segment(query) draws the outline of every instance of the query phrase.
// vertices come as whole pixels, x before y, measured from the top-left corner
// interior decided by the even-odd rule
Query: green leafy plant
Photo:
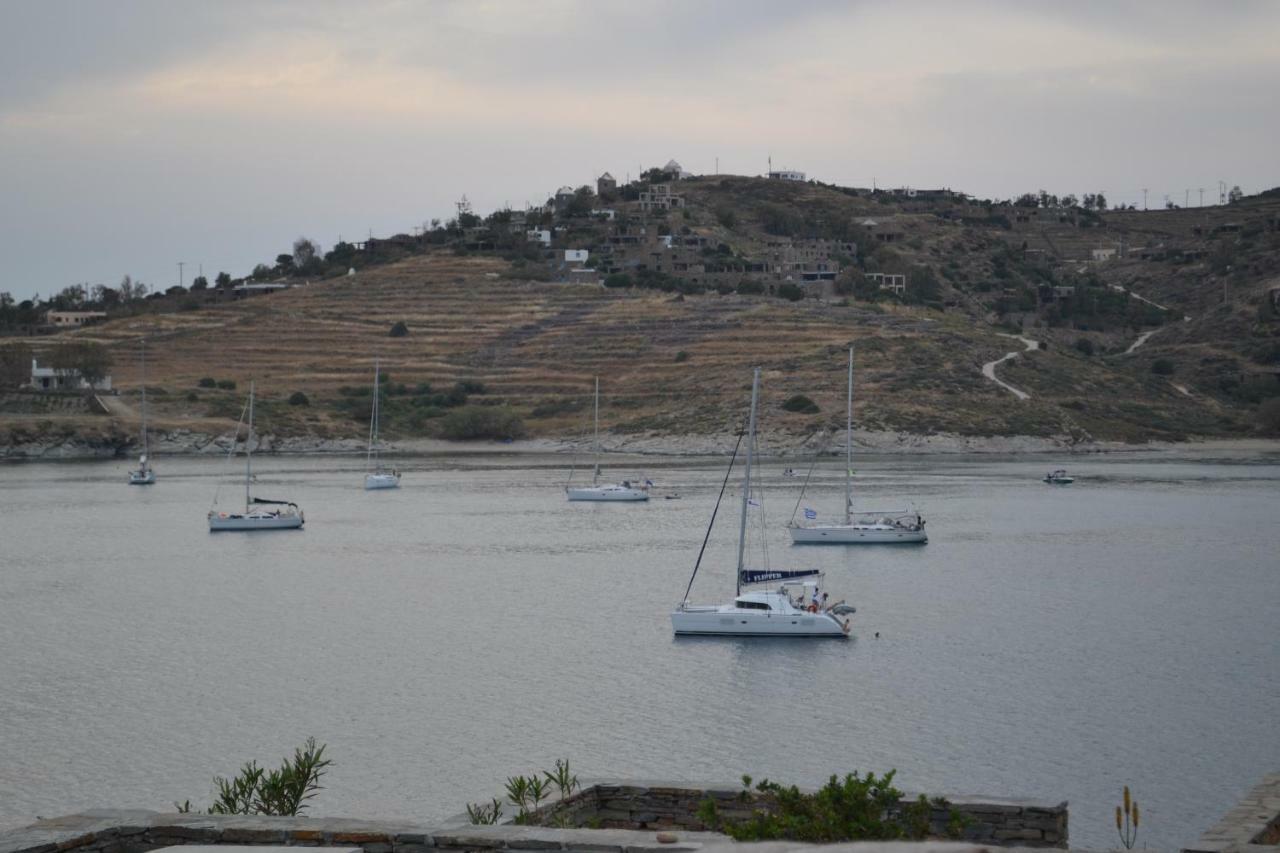
[[[493,798],[490,804],[468,804],[466,808],[469,820],[472,825],[489,825],[496,824],[502,815],[502,804],[497,798]]]
[[[389,332],[389,336],[398,338],[407,336],[409,332],[407,325],[402,321],[397,321],[391,328]]]
[[[532,811],[537,812],[540,807],[540,802],[550,796],[552,787],[552,781],[536,775],[528,779],[528,793],[533,806]]]
[[[517,823],[523,823],[528,818],[529,812],[528,804],[530,793],[530,780],[522,775],[509,777],[505,786],[507,795],[510,802],[519,810],[515,819]]]
[[[1136,841],[1140,820],[1140,815],[1138,803],[1132,799],[1129,787],[1124,785],[1123,792],[1123,806],[1118,805],[1115,810],[1115,821],[1118,834],[1123,845],[1127,850],[1132,849]]]
[[[568,759],[556,759],[554,771],[542,771],[548,782],[555,785],[559,792],[561,801],[564,800],[580,787],[578,777],[571,773]]]
[[[315,737],[309,737],[303,747],[296,749],[292,759],[283,759],[280,768],[273,770],[266,770],[253,761],[246,763],[234,778],[214,777],[216,797],[207,813],[213,814],[252,814],[282,816],[296,816],[306,809],[308,803],[322,788],[320,780],[332,762],[324,758],[325,744],[317,745]],[[190,801],[186,800],[182,804],[174,803],[179,812],[189,813],[193,810]]]
[[[784,839],[816,843],[864,840],[921,839],[928,836],[933,811],[949,807],[942,798],[930,800],[922,795],[915,801],[904,801],[902,792],[892,785],[895,770],[882,775],[849,773],[842,780],[833,774],[825,786],[813,793],[803,793],[795,786],[784,786],[765,779],[757,785],[754,794],[749,791],[750,777],[744,775],[744,799],[757,805],[749,819],[739,821],[722,818],[715,801],[709,798],[700,805],[697,816],[703,823],[740,841]],[[963,831],[964,819],[952,811],[947,832],[957,836]]]

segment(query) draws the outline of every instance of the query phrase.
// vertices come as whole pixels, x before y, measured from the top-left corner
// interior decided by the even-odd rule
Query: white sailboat
[[[594,435],[593,480],[591,486],[575,487],[566,484],[565,489],[568,501],[647,501],[649,497],[647,482],[637,486],[626,480],[619,483],[601,485],[599,481],[600,473],[599,457],[600,453],[599,430],[599,381],[598,376],[595,381],[594,410]]]
[[[378,454],[378,438],[380,407],[380,378],[378,362],[375,358],[375,376],[368,451],[367,456],[367,471],[364,483],[365,490],[371,490],[399,488],[401,473],[397,470],[383,470]]]
[[[129,471],[129,485],[146,485],[155,484],[157,477],[156,473],[149,461],[149,449],[147,423],[145,341],[142,346],[141,355],[142,392],[141,401],[141,428],[142,450],[140,455],[138,469]]]
[[[270,530],[302,528],[305,520],[301,509],[293,502],[251,497],[250,489],[252,481],[251,458],[251,447],[253,435],[254,388],[251,382],[248,404],[248,429],[245,441],[246,466],[245,471],[245,507],[243,512],[221,512],[216,509],[217,496],[214,507],[207,514],[210,532]]]
[[[746,535],[756,428],[756,414],[760,371],[757,367],[754,373],[741,511],[735,598],[727,604],[697,605],[689,604],[688,595],[701,560],[701,552],[683,600],[670,615],[675,635],[731,636],[746,637],[847,638],[850,630],[849,616],[855,609],[841,602],[829,605],[818,595],[823,575],[817,570],[778,571],[770,570],[747,570],[744,566]],[[744,586],[763,585],[762,589],[744,592]],[[713,525],[719,506],[719,499],[711,521]],[[806,593],[811,603],[805,606]]]
[[[926,543],[925,521],[919,513],[911,510],[871,511],[854,512],[852,501],[852,418],[854,349],[849,348],[846,442],[845,510],[843,523],[817,523],[817,513],[808,508],[804,509],[806,520],[815,523],[803,524],[797,522],[794,514],[788,526],[794,544],[866,544],[889,543]],[[801,507],[798,499],[796,509]]]

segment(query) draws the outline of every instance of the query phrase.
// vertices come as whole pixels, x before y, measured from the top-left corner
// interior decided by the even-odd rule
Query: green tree
[[[0,389],[16,389],[28,381],[31,374],[32,352],[31,347],[23,341],[17,341],[0,346]],[[0,294],[1,297],[9,294]]]
[[[215,281],[216,286],[220,289],[229,289],[231,286],[232,280],[230,275],[224,271],[217,274]]]
[[[208,285],[208,281],[206,277],[202,275],[196,277],[193,281],[190,289],[194,291],[207,289]]]
[[[51,356],[51,364],[55,371],[67,378],[77,375],[91,386],[96,386],[107,376],[112,364],[112,358],[106,347],[96,342],[71,340],[63,343],[55,348]]]

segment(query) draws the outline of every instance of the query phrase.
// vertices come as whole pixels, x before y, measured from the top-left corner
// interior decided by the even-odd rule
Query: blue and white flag
[[[756,500],[748,498],[748,505],[751,506],[759,507],[760,505]]]
[[[816,511],[810,508],[806,507],[804,511],[805,518],[809,520],[813,520],[817,518],[817,515]]]
[[[654,485],[653,481],[649,479],[645,479],[645,485],[650,487]]]

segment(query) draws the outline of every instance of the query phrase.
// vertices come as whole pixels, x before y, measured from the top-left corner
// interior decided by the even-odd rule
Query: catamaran
[[[811,637],[844,638],[849,636],[852,607],[842,602],[827,604],[825,594],[819,596],[823,576],[819,570],[750,570],[745,567],[745,545],[751,490],[760,368],[754,370],[741,510],[735,597],[730,603],[715,605],[693,605],[687,600],[707,543],[705,539],[683,600],[670,615],[675,635],[763,637]],[[736,447],[720,493],[722,499],[737,453]],[[720,504],[718,498],[707,532],[708,539]],[[764,588],[745,591],[750,585]]]
[[[794,544],[864,544],[887,543],[926,543],[925,522],[920,513],[912,510],[874,511],[854,511],[852,501],[852,423],[854,350],[851,346],[849,350],[846,437],[845,513],[843,523],[829,523],[817,522],[817,512],[805,507],[805,518],[810,524],[796,522],[795,514],[799,511],[804,492],[803,488],[788,526]]]
[[[594,408],[594,435],[593,480],[591,486],[575,487],[566,484],[565,489],[568,501],[645,501],[649,500],[648,481],[640,485],[633,485],[628,479],[615,484],[600,484],[600,468],[599,459],[600,453],[599,430],[599,381],[598,376],[595,381]],[[571,469],[570,480],[573,474]]]
[[[367,459],[367,470],[364,486],[366,490],[389,489],[399,487],[401,474],[397,469],[384,470],[378,455],[378,437],[381,389],[378,362],[375,358],[375,379],[373,389],[373,398]]]
[[[141,355],[142,392],[141,399],[141,429],[142,451],[140,455],[138,469],[129,471],[129,485],[147,485],[154,484],[157,478],[155,470],[151,466],[149,460],[149,452],[147,420],[145,341],[142,346]]]
[[[217,494],[215,493],[214,506],[207,514],[210,532],[270,530],[302,528],[305,516],[295,502],[251,497],[250,489],[253,478],[251,467],[251,448],[253,436],[254,386],[251,382],[247,408],[248,414],[248,428],[245,440],[245,507],[243,512],[222,512],[217,510]],[[230,452],[234,452],[234,440]]]

